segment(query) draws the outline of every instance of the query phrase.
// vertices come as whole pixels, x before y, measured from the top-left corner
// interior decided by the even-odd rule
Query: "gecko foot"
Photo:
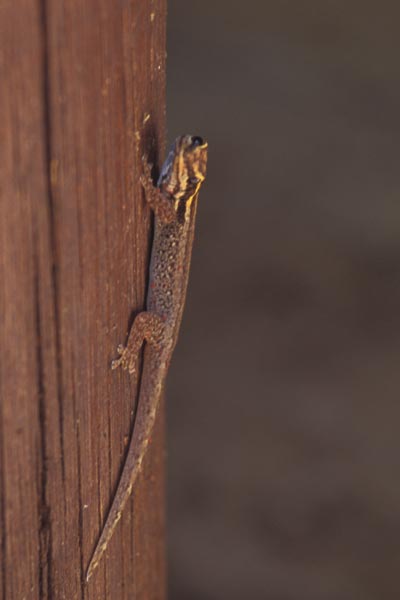
[[[145,155],[142,156],[142,161],[143,173],[140,177],[140,182],[144,189],[147,190],[152,189],[154,186],[152,175],[152,172],[153,164],[149,163]]]
[[[120,367],[128,371],[130,375],[136,375],[136,370],[137,354],[132,352],[129,348],[119,345],[117,351],[120,356],[120,358],[112,361],[111,365],[111,369],[114,370]]]
[[[114,370],[118,368],[121,364],[121,359],[116,359],[111,362],[111,369]]]

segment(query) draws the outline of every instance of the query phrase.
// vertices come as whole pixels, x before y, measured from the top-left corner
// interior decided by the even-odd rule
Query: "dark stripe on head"
[[[184,199],[179,200],[179,201],[176,213],[177,213],[177,220],[179,224],[183,225],[185,221],[186,208],[187,208],[185,199]]]

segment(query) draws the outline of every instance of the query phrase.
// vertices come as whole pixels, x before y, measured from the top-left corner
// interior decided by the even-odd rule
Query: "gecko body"
[[[147,202],[153,210],[155,217],[149,276],[149,286],[146,303],[146,310],[138,314],[132,325],[126,347],[118,346],[119,358],[112,363],[112,369],[121,367],[136,376],[138,356],[144,342],[146,343],[135,422],[123,470],[105,523],[87,570],[87,582],[98,565],[119,520],[139,474],[151,436],[170,361],[177,339],[185,301],[189,272],[199,189],[205,178],[207,158],[207,143],[197,136],[185,135],[177,138],[161,170],[157,185],[153,186],[150,164],[143,162],[144,174],[141,179]]]

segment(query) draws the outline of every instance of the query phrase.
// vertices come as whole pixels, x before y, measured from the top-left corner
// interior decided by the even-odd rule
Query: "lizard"
[[[194,233],[198,194],[206,173],[208,144],[200,136],[182,135],[176,139],[161,169],[157,185],[153,184],[151,173],[152,167],[144,156],[141,181],[147,203],[154,212],[154,229],[149,272],[149,282],[145,310],[139,313],[133,321],[125,348],[121,344],[117,349],[119,357],[111,363],[112,370],[120,367],[136,377],[139,354],[145,342],[145,348],[136,415],[125,461],[112,503],[86,573],[87,582],[97,567],[121,517],[125,505],[138,478],[151,437],[171,358],[178,336],[185,300],[189,274]]]

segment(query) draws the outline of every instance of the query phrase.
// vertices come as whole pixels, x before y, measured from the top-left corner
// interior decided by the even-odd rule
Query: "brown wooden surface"
[[[133,314],[144,305],[151,216],[144,204],[138,179],[141,153],[164,149],[165,117],[165,0],[88,0],[84,2],[2,0],[0,16],[0,140],[0,300],[1,336],[0,390],[1,598],[9,600],[60,598],[161,599],[165,597],[163,455],[163,414],[160,418],[141,481],[120,522],[103,561],[87,587],[81,581],[103,523],[121,468],[135,405],[135,392],[127,374],[108,369],[118,343],[124,342]]]

